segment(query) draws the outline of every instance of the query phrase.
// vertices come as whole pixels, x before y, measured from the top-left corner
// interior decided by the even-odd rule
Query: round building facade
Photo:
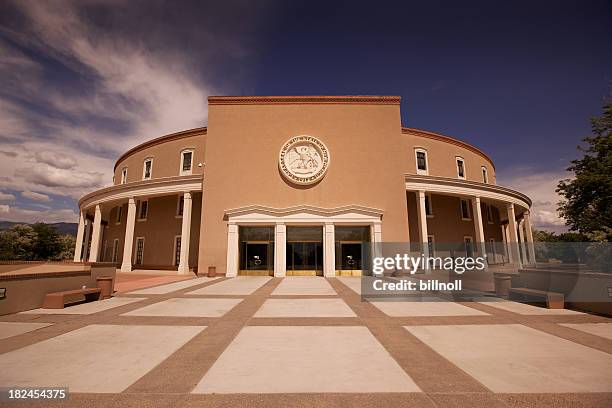
[[[494,163],[483,151],[459,140],[431,132],[401,126],[399,96],[306,96],[302,97],[209,97],[208,126],[163,136],[132,148],[116,161],[112,186],[88,194],[79,201],[80,217],[74,261],[117,262],[124,272],[140,269],[167,269],[182,274],[214,267],[225,276],[250,275],[310,275],[315,276],[360,275],[366,273],[373,245],[404,245],[412,251],[430,255],[483,255],[489,265],[512,265],[535,262],[529,212],[531,200],[522,193],[497,185]]]

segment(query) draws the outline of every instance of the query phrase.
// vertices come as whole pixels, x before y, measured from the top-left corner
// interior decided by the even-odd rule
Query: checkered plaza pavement
[[[573,311],[545,309],[507,301],[489,302],[362,302],[359,292],[359,278],[269,277],[242,277],[234,278],[197,278],[121,293],[109,300],[77,305],[61,310],[36,310],[0,317],[0,387],[69,387],[70,398],[47,406],[89,406],[187,407],[260,406],[528,407],[537,406],[576,407],[612,407],[612,319]],[[5,406],[43,406],[40,402],[12,402]]]

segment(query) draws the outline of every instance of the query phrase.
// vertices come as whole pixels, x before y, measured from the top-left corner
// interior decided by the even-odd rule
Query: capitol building
[[[209,96],[208,126],[156,137],[123,153],[115,163],[113,185],[87,194],[79,200],[80,219],[74,261],[116,262],[124,273],[137,269],[166,269],[181,274],[196,272],[204,275],[210,266],[226,276],[251,275],[358,276],[369,271],[370,248],[387,243],[404,243],[417,252],[430,255],[485,256],[489,265],[517,265],[535,263],[529,210],[532,202],[526,195],[496,184],[495,164],[486,153],[466,142],[433,132],[404,126],[401,121],[399,96]]]

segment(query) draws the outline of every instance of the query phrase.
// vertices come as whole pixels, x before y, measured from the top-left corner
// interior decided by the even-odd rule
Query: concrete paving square
[[[70,392],[109,393],[120,393],[156,366],[205,328],[201,326],[178,326],[90,325],[35,344],[0,355],[0,382],[3,386],[34,387],[46,386],[69,387]]]
[[[371,302],[371,304],[389,316],[396,317],[438,316],[484,316],[489,314],[457,303],[446,301],[383,301],[381,302]]]
[[[87,315],[134,303],[146,299],[144,298],[113,297],[113,298],[100,301],[94,301],[67,307],[63,309],[36,309],[20,312],[24,314],[80,314]]]
[[[269,281],[272,277],[248,277],[238,277],[230,279],[187,293],[191,295],[230,295],[243,296],[251,294]]]
[[[576,324],[562,323],[561,325],[577,330],[602,337],[612,340],[612,323],[580,323]]]
[[[331,286],[326,279],[322,278],[304,277],[286,277],[282,281],[272,293],[272,295],[337,295],[336,291]]]
[[[122,316],[146,316],[169,317],[218,317],[222,316],[243,300],[241,299],[223,299],[219,298],[209,299],[187,298],[174,298],[149,305],[123,314]]]
[[[363,278],[357,277],[336,277],[339,281],[352,290],[357,294],[361,294],[361,279]]]
[[[191,279],[172,283],[164,285],[143,289],[129,292],[129,294],[143,295],[160,294],[165,294],[179,290],[187,288],[219,279],[220,278],[213,278],[203,277],[201,278]]]
[[[548,309],[544,307],[540,307],[518,302],[510,301],[501,301],[497,302],[479,302],[489,306],[523,315],[581,315],[585,313],[567,309]]]
[[[508,325],[458,325],[436,326],[406,326],[405,328],[434,350],[472,376],[494,392],[503,393],[560,393],[583,392],[612,392],[612,355],[518,324]]]
[[[326,392],[342,393],[399,392],[416,392],[421,390],[365,327],[343,327],[297,326],[281,327],[245,326],[194,389],[192,393],[303,393]]]
[[[3,339],[15,336],[32,331],[45,327],[49,326],[53,323],[40,323],[18,322],[0,322],[0,339]]]
[[[341,299],[330,298],[332,299],[267,299],[261,307],[255,314],[254,317],[357,317],[346,303]]]

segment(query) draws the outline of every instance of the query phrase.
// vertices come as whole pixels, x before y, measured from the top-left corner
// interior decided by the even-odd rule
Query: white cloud
[[[8,193],[0,192],[0,201],[13,201],[17,198],[12,194]]]
[[[24,191],[37,191],[44,194],[62,195],[77,199],[87,193],[111,184],[114,160],[126,150],[141,142],[172,132],[205,125],[207,118],[206,97],[213,93],[223,93],[202,82],[188,66],[190,55],[179,50],[171,54],[154,44],[149,47],[127,35],[101,29],[85,20],[84,2],[61,2],[19,1],[13,4],[25,17],[18,30],[3,30],[10,41],[0,40],[0,75],[3,79],[3,93],[0,97],[0,187]],[[49,80],[48,67],[31,58],[37,54],[55,60],[72,72],[71,80],[78,84],[78,92],[65,83],[59,84]],[[113,13],[121,13],[122,3],[112,4]],[[36,52],[25,53],[13,45]]]
[[[22,193],[21,191],[21,196],[28,199],[41,202],[51,202],[52,200],[48,195],[40,193],[29,191],[23,191]]]
[[[557,204],[562,198],[555,191],[557,185],[560,180],[570,178],[570,174],[563,170],[539,172],[529,167],[516,167],[497,172],[497,178],[498,184],[511,188],[525,194],[532,199],[531,218],[534,228],[549,230],[557,232],[564,232],[568,230],[563,219],[557,213]]]
[[[61,169],[71,169],[76,166],[77,162],[73,157],[63,153],[50,151],[43,151],[39,152],[36,152],[34,156],[39,163],[43,163],[48,165],[54,167]]]
[[[30,223],[41,222],[51,223],[58,222],[69,222],[71,223],[78,222],[78,215],[74,210],[70,209],[46,210],[39,211],[4,205],[0,205],[0,220]]]

